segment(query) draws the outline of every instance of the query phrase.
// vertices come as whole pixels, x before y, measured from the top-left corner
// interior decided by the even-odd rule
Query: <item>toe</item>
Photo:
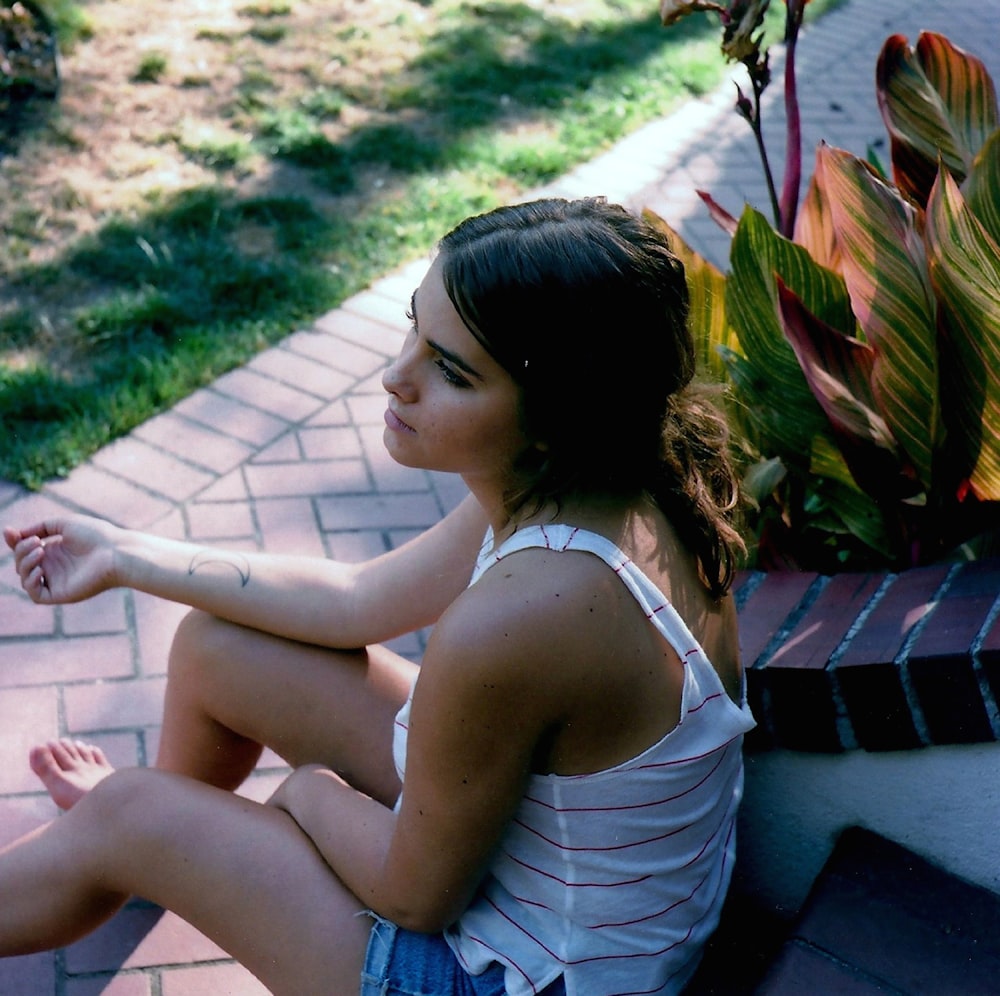
[[[93,763],[94,759],[94,750],[93,746],[81,740],[74,740],[73,747],[78,757],[84,762]]]
[[[75,746],[81,760],[88,764],[100,766],[107,766],[108,762],[101,748],[95,745],[77,739]]]
[[[38,775],[52,773],[61,769],[54,756],[54,741],[50,741],[44,744],[36,746],[29,751],[29,764],[33,772]]]
[[[50,742],[53,756],[57,763],[64,769],[68,769],[78,764],[81,759],[81,755],[77,744],[72,740],[68,738],[62,738],[57,741]]]

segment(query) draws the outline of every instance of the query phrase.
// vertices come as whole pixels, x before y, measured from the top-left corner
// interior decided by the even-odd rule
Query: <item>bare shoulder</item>
[[[442,640],[476,649],[478,657],[507,661],[513,651],[523,658],[564,653],[564,648],[587,644],[607,631],[607,623],[624,591],[615,574],[598,558],[583,552],[556,552],[532,547],[508,556],[492,567],[450,607],[438,626]]]
[[[533,548],[510,555],[492,567],[447,610],[432,635],[424,665],[429,674],[451,671],[453,680],[471,690],[489,688],[492,702],[517,710],[519,722],[533,727],[538,734],[572,728],[583,734],[610,703],[624,715],[632,709],[635,698],[654,689],[661,692],[664,647],[639,606],[607,565],[592,555],[577,551],[557,552]]]
[[[570,774],[601,770],[633,757],[663,737],[679,721],[685,670],[676,650],[618,576],[601,558],[580,550],[556,551],[532,547],[509,555],[486,571],[445,613],[434,632],[424,664],[431,672],[452,671],[457,683],[475,696],[488,687],[497,719],[504,715],[543,738],[536,746],[534,770]],[[731,601],[713,602],[683,552],[657,535],[631,533],[620,546],[669,599],[713,661],[732,697],[739,693],[738,652]]]

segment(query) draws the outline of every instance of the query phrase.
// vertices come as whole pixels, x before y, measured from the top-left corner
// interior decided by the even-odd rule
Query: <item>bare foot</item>
[[[53,800],[61,809],[68,810],[98,783],[114,771],[100,748],[85,743],[64,738],[50,741],[31,750],[29,760],[32,771],[39,777]]]

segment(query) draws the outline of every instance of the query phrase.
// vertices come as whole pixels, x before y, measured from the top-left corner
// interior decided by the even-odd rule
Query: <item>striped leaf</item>
[[[767,408],[774,435],[764,444],[767,455],[783,455],[803,465],[809,451],[813,434],[822,430],[826,421],[807,383],[790,344],[786,340],[778,311],[777,276],[795,291],[811,311],[839,329],[851,330],[854,322],[844,284],[837,275],[816,264],[804,249],[781,237],[760,213],[748,206],[744,212],[732,244],[730,258],[731,272],[726,289],[726,307],[730,322],[735,328],[746,369],[742,371],[740,398],[756,415],[760,409]]]
[[[855,316],[874,352],[872,387],[878,408],[915,470],[918,479],[926,490],[932,486],[934,451],[942,436],[935,304],[916,212],[864,162],[851,154],[823,146],[817,159],[842,254],[842,269]]]
[[[720,353],[721,346],[732,349],[738,348],[737,336],[726,318],[725,291],[726,277],[719,269],[691,248],[667,222],[654,212],[647,210],[643,212],[643,219],[666,237],[674,253],[684,265],[689,295],[690,325],[695,341],[699,366],[718,382],[725,377],[725,365]]]
[[[796,219],[793,241],[807,250],[812,258],[819,264],[839,273],[841,265],[840,251],[827,198],[823,190],[820,170],[816,168],[811,179]]]
[[[949,450],[956,449],[964,455],[969,469],[968,482],[974,496],[985,501],[1000,501],[1000,247],[969,210],[955,180],[944,170],[932,191],[927,212],[927,238],[931,278],[941,303],[942,323],[949,345],[948,383],[946,421],[949,428]]]
[[[812,431],[795,432],[787,427],[789,415],[786,409],[776,406],[776,399],[780,401],[780,392],[776,392],[770,380],[742,354],[723,347],[719,352],[733,388],[730,409],[731,415],[739,427],[739,431],[751,450],[765,456],[778,452],[796,460],[799,466],[803,466],[802,449],[795,449],[790,443],[790,439],[800,446]],[[822,414],[811,395],[804,399],[803,408],[792,408],[793,426],[799,427],[803,420],[811,418],[813,427],[817,432],[823,428]]]
[[[896,33],[886,40],[879,57],[876,70],[877,94],[882,115],[890,136],[893,177],[900,190],[923,207],[926,203],[941,160],[960,181],[968,174],[974,157],[999,123],[995,88],[982,61],[952,45],[943,35],[923,31],[919,37],[915,50],[910,48],[905,37]]]
[[[848,468],[855,489],[859,488],[881,504],[912,500],[920,491],[911,468],[903,457],[893,435],[877,407],[872,382],[877,352],[870,346],[831,328],[811,315],[788,289],[779,285],[779,301],[786,332],[814,394],[829,419],[833,436]],[[814,437],[812,473],[817,473],[815,458],[820,437]]]
[[[972,170],[962,188],[969,209],[995,241],[1000,243],[1000,129],[991,135],[975,158]]]
[[[943,35],[924,31],[918,38],[916,55],[930,84],[940,96],[947,113],[950,130],[954,137],[956,147],[965,164],[967,174],[974,158],[988,138],[1000,124],[995,86],[983,62],[978,58],[955,46]]]

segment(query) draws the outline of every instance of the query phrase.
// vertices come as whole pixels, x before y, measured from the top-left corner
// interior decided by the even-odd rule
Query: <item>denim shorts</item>
[[[374,920],[361,979],[360,996],[505,996],[504,968],[496,963],[479,976],[473,976],[464,971],[442,935],[411,932],[371,913]],[[544,990],[544,996],[564,996],[565,989],[561,978]]]

